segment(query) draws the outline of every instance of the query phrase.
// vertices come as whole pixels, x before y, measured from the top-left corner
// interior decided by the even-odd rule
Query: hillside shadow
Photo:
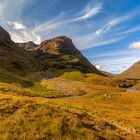
[[[90,73],[94,73],[92,65],[84,58],[82,59],[79,57],[73,55],[59,54],[53,54],[41,52],[32,51],[30,53],[36,60],[40,68],[36,70],[37,71],[31,73],[30,70],[25,74],[27,78],[27,80],[22,80],[25,78],[23,78],[24,76],[19,74],[23,72],[23,70],[18,63],[19,62],[12,62],[12,67],[14,64],[14,69],[20,72],[19,73],[14,75],[11,73],[7,73],[0,71],[0,80],[1,82],[10,83],[16,83],[20,84],[24,87],[28,88],[33,86],[34,84],[34,82],[38,82],[43,79],[50,79],[61,76],[65,73],[67,72],[71,72],[78,71],[84,74]],[[33,74],[31,78],[30,75],[30,74]],[[96,70],[95,68],[95,72],[96,74]]]
[[[33,82],[31,81],[25,80],[21,80],[21,79],[16,77],[9,74],[1,73],[0,71],[0,82],[8,83],[12,84],[10,83],[16,83],[20,84],[24,87],[26,88],[31,87],[33,86]]]
[[[84,57],[79,56],[75,56],[71,54],[52,54],[40,51],[40,52],[35,53],[34,56],[38,62],[42,65],[43,68],[42,71],[48,71],[48,73],[51,72],[49,73],[54,73],[54,77],[58,77],[62,75],[66,72],[80,71],[80,72],[84,74],[91,73],[101,74],[104,76],[106,75],[104,74],[99,71]]]

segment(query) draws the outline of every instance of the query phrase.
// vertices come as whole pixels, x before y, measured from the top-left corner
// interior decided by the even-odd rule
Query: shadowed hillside
[[[26,51],[25,51],[21,48],[17,47],[17,46],[11,39],[9,33],[7,33],[4,29],[0,27],[0,81],[9,82],[17,82],[24,83],[21,81],[26,81],[26,79],[21,77],[25,77],[28,74],[34,72],[40,71],[42,70],[42,66],[36,60],[33,56]]]

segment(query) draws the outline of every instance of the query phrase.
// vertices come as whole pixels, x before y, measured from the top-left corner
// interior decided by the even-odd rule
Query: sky
[[[12,39],[16,42],[22,42],[33,41],[39,44],[41,41],[59,36],[64,35],[72,39],[76,47],[87,57],[89,61],[93,64],[99,69],[109,72],[117,74],[122,72],[128,68],[137,61],[140,60],[140,0],[69,0],[71,1],[65,0],[0,0],[0,25],[7,30],[10,34]]]

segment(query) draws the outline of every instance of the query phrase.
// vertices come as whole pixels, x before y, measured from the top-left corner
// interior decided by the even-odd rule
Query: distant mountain
[[[38,45],[31,41],[24,43],[16,43],[19,47],[24,49],[27,50],[31,50],[36,48],[40,45]]]
[[[117,76],[120,77],[125,78],[136,79],[140,79],[140,61],[137,62],[128,69],[119,75]]]
[[[101,72],[110,77],[112,77],[117,76],[115,74],[104,71],[101,71]]]
[[[106,75],[100,71],[88,61],[74,45],[71,39],[68,38],[64,36],[57,37],[53,39],[44,41],[39,45],[36,44],[32,42],[22,43],[16,43],[12,41],[10,36],[8,32],[6,31],[1,27],[0,28],[0,63],[1,61],[0,68],[0,72],[2,71],[22,76],[27,75],[31,74],[30,73],[46,71],[61,71],[61,72],[78,70],[79,71],[87,73],[93,73],[101,75]]]

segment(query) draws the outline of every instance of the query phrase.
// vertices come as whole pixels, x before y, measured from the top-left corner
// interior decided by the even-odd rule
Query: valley
[[[118,140],[140,140],[140,134],[140,81],[131,75],[131,77],[125,77],[120,75],[114,76],[109,76],[104,73],[91,64],[73,44],[71,39],[63,36],[44,41],[39,45],[30,42],[22,44],[16,43],[12,41],[9,34],[1,27],[0,30],[0,140],[59,140]]]

